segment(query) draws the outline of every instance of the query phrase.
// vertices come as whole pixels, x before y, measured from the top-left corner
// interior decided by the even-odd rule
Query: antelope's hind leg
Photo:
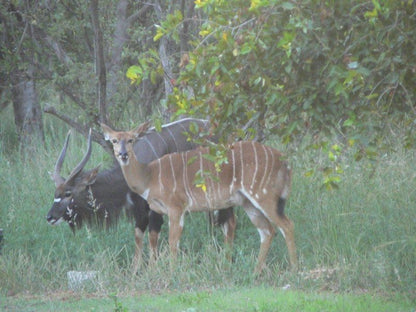
[[[270,246],[275,232],[274,228],[268,219],[264,215],[261,211],[254,206],[247,200],[242,204],[244,209],[251,221],[256,227],[259,233],[261,242],[260,247],[257,263],[255,270],[255,273],[259,275],[265,266],[265,263]]]
[[[170,208],[168,212],[169,222],[169,244],[171,255],[174,261],[177,257],[177,255],[179,248],[179,244],[184,224],[184,220],[185,214],[183,210],[181,209]]]
[[[266,209],[267,214],[267,218],[277,226],[284,237],[288,249],[290,264],[292,270],[297,270],[297,264],[298,266],[297,260],[295,240],[294,233],[294,227],[293,222],[284,214],[285,198],[279,198],[277,203],[270,203],[270,209]]]

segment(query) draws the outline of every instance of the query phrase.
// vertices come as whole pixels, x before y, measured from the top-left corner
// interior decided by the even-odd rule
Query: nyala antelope
[[[101,125],[105,138],[113,144],[114,153],[120,164],[125,178],[130,188],[148,201],[151,209],[159,213],[168,215],[169,221],[169,244],[171,253],[174,259],[178,251],[180,238],[184,224],[184,216],[186,212],[201,211],[211,211],[232,206],[239,206],[243,207],[251,221],[256,227],[260,235],[261,244],[255,271],[259,273],[263,269],[272,238],[275,232],[274,224],[279,228],[285,239],[292,268],[296,268],[297,262],[293,223],[284,214],[285,203],[289,195],[291,187],[291,171],[279,152],[274,149],[253,141],[245,141],[234,143],[227,152],[228,162],[222,164],[219,171],[215,169],[215,164],[203,156],[210,151],[206,148],[199,148],[186,152],[168,154],[161,158],[146,164],[135,157],[134,144],[145,134],[149,124],[145,123],[134,130],[122,132],[115,131],[104,124]],[[205,180],[205,188],[197,187],[194,182],[199,173]]]
[[[144,232],[149,228],[149,243],[152,260],[156,257],[158,240],[163,222],[162,215],[150,210],[146,201],[141,197],[129,189],[119,165],[107,170],[99,171],[99,166],[89,171],[83,170],[91,155],[91,137],[88,138],[88,148],[82,160],[71,172],[67,180],[61,176],[61,169],[67,150],[70,133],[68,133],[65,143],[55,165],[54,171],[52,175],[56,187],[53,205],[47,215],[47,221],[52,225],[56,225],[64,221],[68,223],[73,231],[81,227],[84,221],[88,224],[108,227],[116,223],[119,218],[123,207],[128,207],[127,212],[129,216],[133,215],[135,222],[135,255],[133,261],[133,266],[136,271],[141,258]],[[201,130],[205,129],[209,126],[207,121],[196,119],[187,118],[171,124],[162,126],[162,131],[158,132],[152,129],[135,142],[135,148],[139,149],[138,158],[145,162],[149,162],[171,152],[195,148],[195,144],[189,142],[187,133],[191,123]],[[227,244],[232,245],[236,224],[233,209],[229,208],[222,211],[217,217],[216,223],[223,227]]]
[[[133,268],[137,269],[142,251],[142,238],[140,234],[149,226],[149,232],[160,232],[161,225],[163,221],[162,217],[156,213],[151,219],[149,224],[150,211],[149,207],[146,201],[135,193],[131,191],[126,183],[119,164],[111,169],[99,172],[99,166],[89,171],[83,170],[91,155],[91,140],[89,135],[87,151],[78,165],[74,168],[66,179],[61,176],[61,170],[66,153],[70,136],[70,131],[69,131],[60,155],[57,160],[55,166],[54,171],[51,175],[56,187],[53,204],[47,215],[46,219],[50,225],[57,225],[63,222],[67,222],[74,233],[76,229],[81,228],[84,223],[95,226],[108,228],[117,223],[122,211],[123,207],[127,208],[127,213],[129,216],[133,215],[135,220],[135,255],[133,261]]]

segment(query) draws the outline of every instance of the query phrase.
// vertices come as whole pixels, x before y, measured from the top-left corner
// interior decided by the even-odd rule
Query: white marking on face
[[[263,190],[263,194],[267,194],[267,189],[265,188],[263,188],[262,192]]]
[[[128,166],[129,164],[129,159],[125,160],[122,159],[121,156],[118,156],[117,158],[120,165],[121,166]]]
[[[68,205],[67,210],[67,212],[66,212],[68,216],[72,216],[73,210],[74,209],[71,209]]]
[[[60,198],[54,198],[54,203],[58,203],[61,202],[62,199]]]

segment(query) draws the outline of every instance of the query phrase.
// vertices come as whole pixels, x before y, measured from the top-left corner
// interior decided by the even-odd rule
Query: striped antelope
[[[146,164],[137,160],[134,156],[133,146],[135,141],[145,134],[148,124],[144,123],[135,130],[123,132],[118,132],[103,124],[101,125],[106,139],[113,144],[114,153],[120,164],[129,187],[148,201],[151,209],[159,213],[167,214],[169,219],[169,242],[171,253],[175,258],[178,250],[180,238],[184,224],[184,216],[186,211],[209,211],[226,208],[232,206],[242,206],[260,234],[261,244],[256,268],[256,272],[261,272],[265,264],[265,260],[275,231],[274,224],[279,228],[285,239],[288,250],[292,268],[296,268],[297,262],[293,223],[284,215],[285,203],[291,189],[291,171],[279,152],[274,149],[253,141],[238,142],[232,145],[227,152],[228,162],[222,164],[219,171],[215,169],[215,164],[203,157],[210,152],[205,147],[186,152],[169,154],[159,159]],[[205,179],[205,189],[195,185],[194,180],[198,173]]]
[[[127,214],[135,217],[135,255],[133,261],[133,267],[136,271],[141,257],[143,244],[141,235],[149,225],[149,233],[155,232],[159,233],[163,220],[161,216],[155,213],[154,218],[149,215],[150,210],[146,201],[135,193],[131,191],[126,183],[119,165],[107,170],[99,171],[99,166],[90,170],[83,170],[89,160],[92,148],[90,136],[87,150],[81,161],[71,172],[67,178],[61,177],[61,169],[65,158],[70,136],[70,130],[55,165],[54,171],[51,175],[56,187],[53,204],[46,217],[49,225],[58,225],[64,221],[68,223],[72,231],[81,228],[84,223],[95,226],[108,228],[117,223],[123,207],[127,208]]]
[[[53,204],[46,217],[49,224],[56,225],[64,221],[68,223],[73,231],[84,223],[108,227],[116,223],[121,213],[123,207],[129,208],[126,213],[133,215],[135,222],[135,241],[136,245],[133,266],[136,271],[142,254],[144,232],[148,227],[151,258],[155,259],[157,252],[157,245],[163,219],[161,215],[149,209],[147,202],[141,197],[130,190],[123,176],[122,170],[118,164],[111,169],[99,171],[99,166],[89,171],[84,169],[91,155],[91,137],[88,138],[88,148],[81,162],[74,168],[66,179],[61,176],[61,170],[68,146],[69,132],[60,155],[57,159],[52,177],[56,186]],[[183,133],[189,131],[191,122],[198,129],[204,129],[209,126],[206,120],[186,118],[171,124],[162,126],[162,133],[151,129],[134,143],[134,148],[140,150],[137,154],[141,161],[148,162],[171,152],[195,148],[197,146],[187,140],[188,136]],[[236,225],[233,208],[222,210],[216,222],[224,228],[226,244],[232,245]]]

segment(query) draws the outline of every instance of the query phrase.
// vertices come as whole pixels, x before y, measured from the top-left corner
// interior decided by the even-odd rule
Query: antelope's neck
[[[123,173],[125,179],[130,189],[136,193],[142,195],[146,193],[149,187],[150,175],[150,169],[147,164],[143,164],[139,163],[136,159],[130,159],[129,164],[121,166]]]

